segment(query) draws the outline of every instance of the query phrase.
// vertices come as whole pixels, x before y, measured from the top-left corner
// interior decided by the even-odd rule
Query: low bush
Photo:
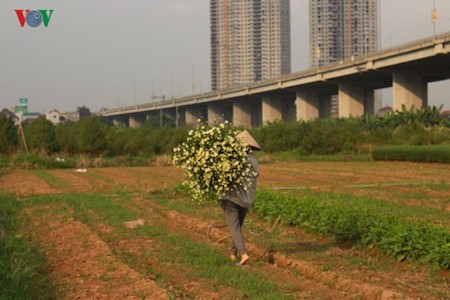
[[[442,163],[450,163],[450,145],[446,144],[440,145],[428,145],[424,146],[414,145],[391,145],[379,147],[373,149],[372,154],[373,160],[384,161],[402,161],[419,162]]]
[[[257,198],[252,209],[262,217],[273,221],[278,220],[287,225],[299,226],[316,233],[335,236],[337,240],[343,241],[347,240],[359,242],[370,248],[376,247],[401,261],[406,259],[431,263],[445,269],[450,269],[450,235],[447,230],[421,222],[411,222],[400,218],[393,213],[357,205],[340,205],[330,202],[321,202],[311,197],[295,198],[267,191],[258,192]]]
[[[284,122],[278,121],[270,123],[261,128],[251,130],[251,134],[256,138],[266,152],[270,153],[286,151],[297,149],[300,153],[308,155],[313,154],[323,155],[324,154],[333,154],[341,152],[351,153],[356,151],[356,145],[362,134],[362,132],[356,119],[348,119],[331,118],[327,119],[318,119],[306,122],[302,121],[298,122]]]

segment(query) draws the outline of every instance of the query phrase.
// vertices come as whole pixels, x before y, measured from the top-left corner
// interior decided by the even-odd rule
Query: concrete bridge
[[[196,124],[198,119],[210,122],[220,122],[227,120],[246,127],[257,126],[276,120],[308,120],[316,118],[329,117],[331,113],[331,97],[338,94],[338,117],[360,116],[366,113],[375,113],[374,90],[392,87],[393,110],[401,110],[402,105],[418,108],[428,105],[428,83],[450,78],[450,32],[428,39],[418,41],[372,54],[366,57],[359,57],[324,67],[291,74],[277,78],[219,91],[206,93],[175,99],[107,110],[94,113],[110,118],[116,126],[139,127],[151,118],[159,120],[161,127],[164,119],[171,119],[177,127],[179,126]]]

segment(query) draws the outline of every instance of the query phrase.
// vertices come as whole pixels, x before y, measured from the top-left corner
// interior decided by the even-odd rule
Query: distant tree
[[[59,151],[59,147],[56,136],[55,128],[53,124],[43,116],[42,116],[27,124],[24,128],[25,135],[28,147],[30,151],[49,154]]]
[[[107,145],[106,140],[107,126],[101,122],[99,118],[95,117],[90,118],[85,118],[76,123],[75,128],[76,128],[77,138],[78,151],[82,153],[89,154],[99,154],[106,150]]]
[[[117,127],[110,127],[106,135],[108,155],[121,155],[125,154],[125,150],[124,150],[128,140],[129,140],[129,136],[131,128]]]
[[[88,108],[84,105],[81,107],[77,107],[77,111],[79,115],[80,120],[81,119],[86,118],[91,116],[91,112],[89,108]]]
[[[112,119],[111,119],[107,117],[101,116],[99,117],[98,117],[100,122],[103,124],[107,125],[109,127],[113,127],[114,125]]]
[[[77,153],[78,149],[77,140],[76,122],[66,122],[55,127],[55,130],[58,143],[60,146],[60,151],[68,154],[72,154]]]
[[[0,115],[0,153],[4,154],[8,154],[15,150],[18,144],[18,140],[17,129],[13,121],[9,118],[1,114]]]

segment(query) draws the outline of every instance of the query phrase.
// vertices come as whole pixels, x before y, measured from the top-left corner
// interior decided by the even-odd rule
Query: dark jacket
[[[249,208],[253,202],[255,197],[257,181],[257,177],[259,176],[259,166],[256,158],[252,154],[248,154],[249,159],[252,166],[252,171],[246,179],[250,179],[250,184],[245,187],[245,188],[240,186],[234,189],[229,191],[221,197],[221,200],[228,200],[233,202],[240,206],[245,208]]]

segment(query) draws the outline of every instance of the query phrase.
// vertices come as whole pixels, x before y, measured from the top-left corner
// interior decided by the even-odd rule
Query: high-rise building
[[[310,22],[310,67],[320,67],[335,62],[372,53],[378,50],[379,46],[378,31],[378,0],[310,0],[309,4]]]
[[[211,52],[211,90],[217,90],[275,77],[290,73],[291,69],[290,38],[290,0],[210,0]]]
[[[364,56],[379,50],[378,13],[378,0],[310,0],[309,4],[310,44],[310,67],[315,68],[343,60]],[[331,97],[331,116],[339,116],[339,100],[337,94]],[[381,106],[381,97],[379,92],[375,92],[374,98],[375,100],[374,106],[376,112]]]

